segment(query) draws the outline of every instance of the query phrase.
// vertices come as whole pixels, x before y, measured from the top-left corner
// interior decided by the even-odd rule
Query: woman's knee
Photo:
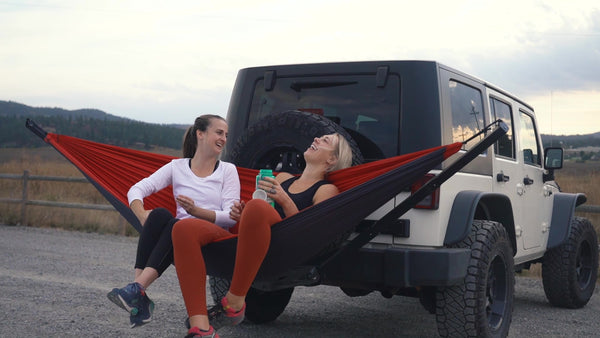
[[[272,206],[267,202],[265,200],[259,199],[253,199],[249,201],[248,201],[242,212],[244,214],[257,213],[264,214],[264,213],[269,211],[269,208],[274,210]]]
[[[165,208],[160,207],[158,208],[152,209],[148,216],[148,220],[152,219],[153,220],[163,220],[166,222],[175,217]]]
[[[168,210],[164,208],[157,208],[152,210],[149,214],[147,219],[144,225],[144,228],[155,228],[162,229],[170,220],[174,218],[172,214]]]
[[[172,238],[174,242],[176,238],[183,237],[185,238],[188,234],[186,230],[190,229],[190,226],[192,222],[192,219],[184,219],[178,221],[174,223],[172,230]]]
[[[215,240],[231,235],[228,231],[208,221],[199,219],[194,219],[190,218],[177,221],[174,225],[172,231],[172,239],[174,246],[176,242],[187,241],[198,244],[202,246]]]
[[[281,220],[281,218],[277,212],[270,204],[263,200],[257,199],[252,200],[248,201],[242,212],[240,220],[240,229],[243,227],[270,226],[275,223]]]

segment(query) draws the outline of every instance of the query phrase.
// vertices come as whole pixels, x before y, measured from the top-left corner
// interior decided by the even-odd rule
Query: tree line
[[[40,138],[25,127],[26,119],[31,118],[46,131],[75,137],[97,142],[130,148],[142,148],[149,149],[154,146],[165,147],[180,150],[185,129],[172,126],[145,123],[126,119],[117,120],[93,118],[82,116],[44,116],[6,115],[2,114],[0,125],[0,147],[39,147],[46,144]]]

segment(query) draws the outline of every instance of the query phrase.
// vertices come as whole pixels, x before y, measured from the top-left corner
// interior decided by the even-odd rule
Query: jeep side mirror
[[[545,149],[544,164],[545,169],[547,169],[547,173],[543,174],[543,182],[555,180],[554,173],[554,169],[561,169],[563,165],[563,149],[559,147],[550,147]]]
[[[563,149],[558,147],[550,147],[545,149],[545,159],[544,168],[551,170],[557,169],[561,169],[563,165]]]

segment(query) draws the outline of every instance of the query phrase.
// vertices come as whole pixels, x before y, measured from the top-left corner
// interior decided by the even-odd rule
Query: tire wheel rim
[[[502,325],[504,317],[504,313],[507,305],[507,300],[508,276],[506,272],[506,265],[504,261],[500,256],[496,256],[492,262],[489,269],[487,285],[486,296],[487,301],[486,306],[486,312],[489,326],[492,331],[499,329]]]
[[[592,251],[590,246],[588,242],[584,241],[578,248],[578,252],[576,258],[576,265],[575,267],[578,284],[581,289],[585,289],[589,284],[591,279],[593,267]]]
[[[253,167],[260,168],[271,169],[278,172],[283,171],[289,172],[293,174],[302,172],[306,164],[302,152],[294,148],[288,147],[281,147],[270,150],[259,158]]]

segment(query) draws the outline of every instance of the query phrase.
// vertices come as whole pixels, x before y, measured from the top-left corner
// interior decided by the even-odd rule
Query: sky
[[[191,124],[196,116],[208,113],[226,116],[229,100],[238,70],[245,67],[298,63],[383,60],[435,60],[489,82],[519,97],[534,107],[540,132],[546,134],[584,134],[600,132],[600,1],[569,0],[492,0],[414,1],[293,0],[212,1],[204,0],[139,1],[121,0],[88,1],[70,0],[0,0],[0,99],[38,107],[58,107],[66,109],[96,108],[111,114],[145,122]]]

